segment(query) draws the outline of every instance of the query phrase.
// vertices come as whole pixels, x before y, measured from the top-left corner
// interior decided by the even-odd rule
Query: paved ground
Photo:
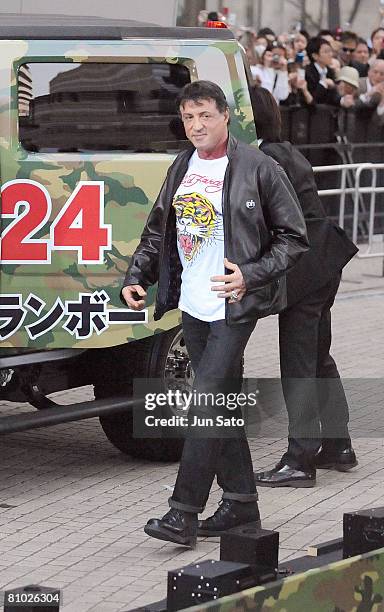
[[[161,516],[167,509],[168,488],[173,484],[177,466],[135,461],[118,453],[106,440],[96,419],[2,437],[0,479],[0,590],[36,583],[64,589],[64,612],[115,612],[134,608],[165,597],[167,571],[196,560],[219,557],[219,540],[200,540],[195,552],[148,538],[142,531],[143,524],[152,516]],[[260,490],[260,504],[264,527],[280,531],[280,557],[284,559],[300,554],[310,544],[340,536],[342,532],[342,515],[345,511],[384,504],[384,449],[378,420],[381,415],[384,391],[382,382],[384,333],[383,318],[384,280],[381,276],[382,260],[355,261],[345,271],[340,295],[334,308],[334,353],[343,377],[347,378],[346,385],[352,407],[351,425],[359,460],[358,468],[349,473],[319,472],[317,486],[312,489]],[[261,322],[248,347],[246,357],[247,376],[271,377],[278,376],[276,317]],[[265,437],[250,441],[255,469],[270,467],[278,460],[285,446],[284,428],[280,422],[276,432],[270,427]],[[87,387],[61,396],[65,402],[86,400],[92,395]],[[215,485],[206,514],[215,509],[219,494]],[[4,403],[0,408],[3,414],[28,408]]]

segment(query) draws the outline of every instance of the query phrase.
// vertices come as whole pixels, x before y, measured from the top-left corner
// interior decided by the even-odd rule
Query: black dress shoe
[[[248,502],[244,503],[229,499],[223,499],[220,504],[214,515],[204,520],[198,522],[198,536],[211,537],[215,537],[220,536],[227,532],[228,530],[241,525],[250,523],[254,523],[256,527],[261,527],[260,516],[257,502]]]
[[[194,548],[196,544],[197,534],[197,514],[180,511],[172,508],[160,519],[150,519],[144,528],[146,534],[158,539],[175,543],[187,546]]]
[[[314,458],[314,464],[316,468],[323,469],[335,469],[339,471],[347,471],[358,465],[355,453],[352,447],[348,447],[342,450],[327,449],[327,447],[323,447]]]
[[[284,487],[286,486],[299,488],[302,487],[314,487],[316,484],[316,473],[315,469],[307,470],[302,470],[296,469],[284,463],[280,462],[271,470],[254,474],[255,478],[255,482],[257,486],[268,487]]]

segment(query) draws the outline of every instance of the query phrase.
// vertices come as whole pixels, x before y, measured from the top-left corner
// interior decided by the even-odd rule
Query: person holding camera
[[[295,57],[300,61],[294,61],[288,62],[288,76],[290,92],[287,98],[281,102],[282,105],[287,106],[304,106],[313,104],[313,97],[309,91],[307,82],[305,76],[305,71],[302,66],[303,66],[299,52]]]
[[[294,33],[293,37],[293,41],[292,42],[293,48],[296,53],[305,51],[310,37],[307,31],[303,30],[298,30]]]
[[[270,45],[265,50],[261,58],[262,63],[254,67],[253,77],[259,80],[262,87],[271,92],[278,104],[289,96],[289,86],[286,53],[284,47],[278,45],[274,46]]]

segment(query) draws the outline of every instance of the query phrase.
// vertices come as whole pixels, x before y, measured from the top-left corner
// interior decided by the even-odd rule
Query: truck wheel
[[[193,376],[189,359],[183,338],[181,326],[168,331],[121,347],[114,347],[106,352],[107,360],[104,364],[102,378],[95,383],[95,395],[96,399],[124,393],[128,396],[132,396],[132,381],[135,377],[140,378],[164,378],[164,390],[171,389],[191,390]],[[181,456],[184,442],[183,438],[133,438],[133,416],[131,410],[127,412],[109,416],[100,416],[100,423],[109,441],[122,452],[134,457],[156,461],[178,461]],[[169,408],[169,416],[176,413]],[[180,408],[178,413],[182,412]]]

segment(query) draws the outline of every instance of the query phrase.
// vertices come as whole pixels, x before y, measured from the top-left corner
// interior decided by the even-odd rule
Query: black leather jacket
[[[227,153],[229,161],[224,179],[223,190],[224,246],[225,256],[240,267],[247,289],[246,294],[239,303],[226,303],[226,319],[228,324],[245,322],[279,312],[286,306],[285,273],[308,247],[305,222],[293,188],[281,167],[272,159],[257,149],[239,141],[230,135],[228,140]],[[158,281],[158,287],[154,317],[157,321],[169,310],[177,308],[180,294],[181,263],[177,252],[175,211],[171,205],[173,197],[187,170],[189,159],[195,149],[191,148],[179,154],[169,169],[161,190],[149,216],[138,246],[133,256],[124,281],[124,286],[137,284],[147,288]]]
[[[356,246],[347,236],[343,229],[327,217],[317,192],[317,188],[311,165],[303,155],[288,142],[280,142],[274,143],[263,141],[260,147],[263,152],[272,157],[283,167],[297,195],[306,223],[310,249],[303,256],[295,267],[287,274],[287,306],[292,306],[308,295],[317,291],[335,277],[339,275],[342,269],[355,254],[358,250]]]

